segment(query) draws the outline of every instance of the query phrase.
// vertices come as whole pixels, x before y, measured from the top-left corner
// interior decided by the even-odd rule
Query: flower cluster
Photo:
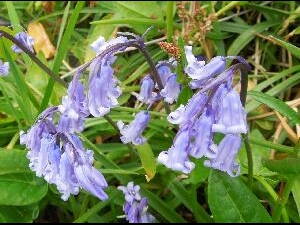
[[[125,197],[125,203],[123,207],[124,211],[126,215],[126,218],[129,223],[153,223],[155,220],[154,216],[150,214],[147,210],[148,206],[147,205],[147,198],[145,197],[142,198],[140,194],[140,186],[138,185],[134,185],[134,183],[132,182],[128,182],[127,187],[125,186],[119,186],[118,189],[122,191],[124,193]]]
[[[198,61],[192,52],[192,46],[186,46],[185,51],[188,64],[185,69],[186,74],[192,79],[189,84],[190,88],[198,90],[185,105],[181,105],[173,112],[171,112],[167,118],[170,123],[179,125],[179,129],[175,138],[172,146],[166,151],[161,152],[158,157],[158,161],[167,167],[185,173],[190,173],[196,165],[190,161],[189,156],[200,158],[204,156],[208,158],[204,163],[207,166],[226,172],[231,176],[236,176],[240,173],[240,168],[235,159],[241,145],[241,133],[247,133],[247,128],[246,113],[240,100],[239,95],[232,85],[234,75],[238,72],[240,67],[245,67],[249,69],[247,62],[241,57],[235,57],[231,56],[225,57],[218,56],[213,58],[209,63],[205,64],[205,61]],[[226,69],[226,59],[235,59],[240,62],[233,65]],[[224,137],[218,145],[214,141],[214,134],[221,133]]]
[[[92,165],[94,160],[93,155],[93,151],[89,150],[85,150],[78,136],[74,134],[67,132],[61,127],[64,123],[54,124],[54,114],[58,112],[58,107],[50,107],[43,112],[38,119],[38,120],[26,133],[22,132],[20,136],[20,143],[25,145],[29,149],[27,156],[30,161],[29,168],[35,172],[37,176],[42,177],[50,184],[55,184],[62,195],[62,199],[66,201],[72,193],[75,195],[79,193],[80,188],[84,189],[100,199],[103,200],[107,199],[107,194],[102,190],[107,187],[107,183],[102,174]]]

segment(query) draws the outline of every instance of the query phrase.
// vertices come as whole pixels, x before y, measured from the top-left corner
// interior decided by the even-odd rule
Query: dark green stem
[[[248,133],[246,134],[242,134],[243,139],[245,144],[246,154],[247,152],[248,168],[248,185],[250,189],[252,189],[253,179],[253,160],[251,147],[249,142]],[[244,108],[245,106],[247,94],[248,80],[248,70],[246,66],[240,63],[238,66],[240,70],[241,74],[241,84],[240,99],[243,106]]]
[[[0,37],[2,36],[10,40],[26,53],[34,62],[52,78],[60,84],[65,87],[69,86],[68,85],[65,81],[61,79],[46,66],[43,62],[39,60],[33,52],[32,52],[18,40],[14,37],[8,33],[2,30],[0,30]]]
[[[135,43],[130,46],[136,47],[136,48],[141,51],[149,65],[152,72],[151,74],[153,79],[155,80],[158,85],[160,91],[161,90],[164,88],[164,87],[157,70],[155,65],[148,52],[146,48],[141,46],[141,45],[137,43],[136,45]],[[165,102],[163,101],[166,112],[168,115],[171,111],[169,105]]]

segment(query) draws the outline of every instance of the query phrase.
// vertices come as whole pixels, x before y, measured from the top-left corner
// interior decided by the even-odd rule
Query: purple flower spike
[[[124,125],[123,121],[118,121],[117,124],[121,134],[121,141],[126,144],[130,142],[131,142],[135,145],[139,145],[143,144],[146,140],[142,135],[142,133],[145,129],[149,123],[150,117],[149,113],[146,111],[142,111],[136,114],[134,120],[128,125]]]
[[[230,133],[232,134],[247,133],[247,127],[246,112],[243,107],[240,100],[238,93],[232,88],[220,101],[220,107],[217,113],[216,125],[214,123],[212,128],[213,132],[218,132],[226,134]]]
[[[9,63],[8,62],[4,62],[4,64],[0,59],[0,76],[7,76],[9,73]]]
[[[178,124],[182,125],[189,121],[193,121],[198,115],[199,112],[204,108],[207,103],[207,99],[208,97],[206,93],[196,93],[198,94],[194,94],[192,98],[190,99],[186,105],[187,106],[181,105],[175,110],[176,111],[170,113],[167,118],[168,121],[173,124]]]
[[[219,145],[220,146],[216,146],[214,143],[211,147],[214,152],[216,152],[216,156],[210,160],[206,160],[204,163],[205,166],[220,170],[229,174],[230,176],[235,177],[239,175],[240,173],[240,169],[239,165],[235,162],[235,158],[241,146],[241,139],[240,135],[227,134],[223,139]]]
[[[110,112],[110,108],[116,107],[118,104],[117,98],[121,95],[121,90],[113,76],[113,69],[111,66],[109,61],[107,60],[96,59],[91,65],[88,95],[88,107],[91,114],[96,117],[100,117]]]
[[[132,181],[128,183],[127,187],[125,186],[119,186],[118,189],[122,191],[124,193],[125,197],[125,203],[123,208],[126,216],[126,220],[130,223],[153,223],[155,219],[149,212],[147,212],[148,205],[147,198],[145,197],[141,198],[139,191],[141,186],[137,185],[135,185]]]
[[[32,52],[34,52],[33,47],[34,41],[33,37],[29,36],[26,32],[20,32],[16,34],[15,37],[18,41],[22,43],[24,47],[25,47]],[[21,53],[24,51],[20,48],[15,44],[10,48],[16,53]]]
[[[174,140],[173,146],[167,151],[164,151],[159,154],[158,158],[158,162],[173,170],[181,171],[182,172],[187,174],[191,172],[194,168],[195,164],[189,160],[188,155],[190,146],[190,133],[189,128],[190,127],[186,126],[180,130],[177,134]]]
[[[141,88],[140,93],[137,97],[138,100],[146,104],[150,104],[154,101],[156,100],[157,95],[154,91],[153,93],[154,85],[154,83],[150,76],[148,75],[141,80]]]
[[[181,85],[176,81],[176,74],[173,74],[169,76],[164,87],[161,91],[160,94],[164,97],[164,101],[168,102],[170,104],[177,100],[179,94],[181,89]]]

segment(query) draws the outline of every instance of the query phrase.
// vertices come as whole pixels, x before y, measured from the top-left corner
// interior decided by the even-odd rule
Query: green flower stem
[[[173,11],[174,1],[167,1],[166,6],[166,18],[167,34],[167,40],[168,42],[172,42],[173,34]]]
[[[276,144],[272,142],[260,139],[252,138],[254,137],[249,137],[249,142],[253,144],[259,145],[265,147],[267,147],[271,149],[275,149],[279,152],[286,153],[294,153],[294,149],[293,147],[285,146],[280,144]]]
[[[19,41],[14,37],[8,33],[2,30],[0,30],[0,37],[2,36],[8,39],[18,46],[21,49],[40,67],[43,70],[52,78],[60,84],[65,87],[69,86],[68,85],[67,82],[66,82],[58,77],[54,72],[49,69],[46,65],[42,63],[42,61],[38,59],[34,53],[32,52]]]
[[[247,152],[248,168],[248,185],[250,189],[252,189],[253,181],[253,160],[251,147],[249,142],[248,133],[246,134],[242,134],[243,139],[245,144],[246,154]],[[245,106],[247,93],[248,81],[248,69],[242,64],[238,65],[239,68],[241,73],[241,84],[240,99],[243,106],[244,108]]]
[[[296,177],[293,177],[289,178],[285,185],[282,195],[283,196],[278,196],[277,201],[272,214],[273,220],[273,222],[278,223],[281,217],[282,213],[282,211],[284,207],[288,200],[289,196],[290,193],[296,179]]]

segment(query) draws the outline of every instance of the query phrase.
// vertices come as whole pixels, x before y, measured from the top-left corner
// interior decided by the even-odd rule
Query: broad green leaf
[[[0,223],[32,223],[34,219],[36,219],[39,213],[39,208],[38,204],[31,204],[33,205],[21,206],[0,206]]]
[[[268,223],[273,221],[270,216],[266,210],[262,205],[259,200],[249,189],[243,182],[240,178],[233,178],[226,174],[222,172],[213,170],[209,178],[208,189],[208,202],[214,218],[215,222],[222,223],[247,223],[251,222],[260,223]]]
[[[300,117],[293,109],[289,107],[286,103],[279,99],[277,99],[267,94],[261,92],[253,91],[249,91],[248,94],[255,99],[260,102],[279,112],[280,113],[296,124],[300,124]]]
[[[295,174],[295,175],[300,173],[300,159],[298,158],[294,158],[289,157],[279,160],[272,160],[266,159],[262,160],[263,165],[267,167],[269,170],[283,174]]]
[[[26,156],[26,151],[11,149],[13,150],[0,150],[0,194],[0,205],[10,205],[19,206],[28,205],[37,202],[43,198],[47,193],[48,187],[44,180],[41,178],[36,177],[34,173],[29,169],[29,162]]]
[[[155,176],[156,170],[156,160],[153,153],[150,145],[146,142],[142,145],[136,145],[135,147],[137,150],[143,167],[146,173],[146,180],[149,181]]]
[[[257,32],[258,34],[266,29],[279,24],[279,22],[271,22],[267,21],[265,22],[259,23],[255,25],[252,26],[244,31],[241,35],[236,38],[230,46],[228,50],[227,55],[238,55],[243,48],[251,41],[255,38]]]

